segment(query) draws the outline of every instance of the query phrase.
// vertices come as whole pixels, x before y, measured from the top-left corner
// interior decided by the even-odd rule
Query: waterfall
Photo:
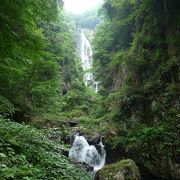
[[[75,138],[73,144],[69,152],[69,157],[78,161],[78,162],[85,163],[93,167],[95,172],[103,167],[105,163],[106,153],[104,146],[102,142],[102,138],[101,137],[100,141],[98,145],[99,149],[95,149],[97,148],[93,145],[89,145],[87,141],[84,136],[80,136],[77,134],[76,133]]]
[[[93,61],[92,56],[93,54],[90,42],[87,38],[84,32],[84,29],[82,29],[81,32],[81,59],[82,67],[85,72],[84,77],[84,81],[86,86],[90,86],[97,94],[98,90],[98,82],[94,81],[93,73],[91,72],[90,72],[92,68],[92,63]]]

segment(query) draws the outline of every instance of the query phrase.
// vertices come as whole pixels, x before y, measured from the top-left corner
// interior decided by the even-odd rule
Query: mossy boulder
[[[101,169],[97,172],[97,179],[102,180],[137,180],[141,179],[140,176],[140,174],[137,166],[133,160],[128,159],[126,160],[122,160],[116,163],[112,164],[106,165]]]

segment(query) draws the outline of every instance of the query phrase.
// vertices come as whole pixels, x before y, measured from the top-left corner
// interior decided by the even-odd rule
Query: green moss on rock
[[[100,180],[139,180],[140,178],[140,174],[137,166],[133,160],[128,159],[126,160],[122,160],[116,163],[112,164],[106,165],[101,169],[97,172],[97,176],[99,179]]]

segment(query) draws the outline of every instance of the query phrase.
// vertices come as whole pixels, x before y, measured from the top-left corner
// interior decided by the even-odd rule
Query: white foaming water
[[[82,67],[85,72],[84,77],[84,81],[86,86],[90,85],[90,86],[97,94],[98,90],[98,82],[95,82],[94,79],[92,72],[87,72],[90,71],[92,68],[92,61],[93,63],[92,54],[93,54],[90,42],[89,41],[85,35],[83,28],[81,31],[81,55]]]
[[[99,165],[94,167],[94,170],[95,172],[102,168],[105,164],[106,154],[106,150],[105,152],[104,146],[102,142],[102,137],[100,140],[99,146],[100,144],[101,150],[101,161]]]
[[[104,147],[104,146],[102,143],[102,138],[99,143],[100,150],[100,154],[94,145],[89,145],[87,141],[83,136],[75,135],[75,139],[72,147],[69,152],[69,157],[78,161],[78,162],[85,163],[93,167],[95,172],[103,167],[105,163],[106,153]]]

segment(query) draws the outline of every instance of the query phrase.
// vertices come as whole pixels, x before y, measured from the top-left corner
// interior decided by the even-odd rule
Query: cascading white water
[[[72,147],[69,152],[69,157],[78,161],[78,162],[85,163],[93,167],[95,172],[103,167],[105,163],[106,153],[104,146],[102,142],[102,138],[99,143],[100,150],[100,154],[94,145],[89,145],[87,141],[84,136],[75,135],[75,139],[73,143]]]
[[[92,69],[92,61],[93,63],[92,55],[92,53],[93,55],[92,50],[90,42],[85,35],[83,28],[81,31],[81,55],[82,67],[85,72],[84,77],[84,81],[86,86],[88,86],[89,85],[97,94],[98,90],[98,82],[95,82],[94,79],[92,72],[89,71]]]

